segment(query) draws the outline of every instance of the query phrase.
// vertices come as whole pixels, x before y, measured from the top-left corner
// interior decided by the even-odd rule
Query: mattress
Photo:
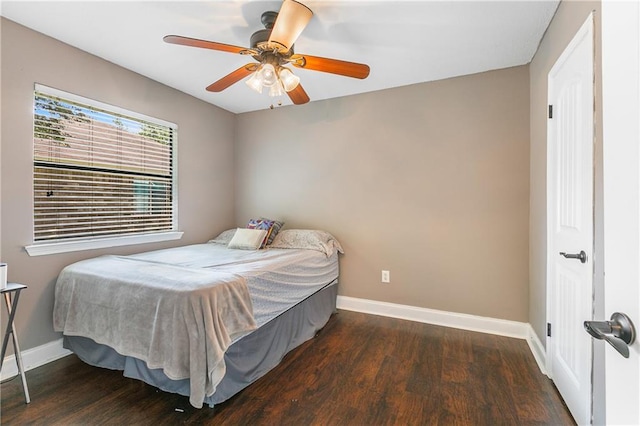
[[[228,249],[224,245],[208,243],[155,251],[129,256],[131,258],[192,268],[203,268],[242,276],[246,281],[253,306],[253,315],[258,327],[262,325],[336,279],[339,275],[338,252],[327,255],[319,251],[303,249],[282,249],[272,248],[264,250],[242,250]]]

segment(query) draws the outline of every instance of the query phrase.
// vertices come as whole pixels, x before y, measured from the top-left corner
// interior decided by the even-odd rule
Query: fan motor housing
[[[267,29],[272,29],[274,25],[278,15],[278,13],[273,11],[265,11],[261,16],[261,22],[265,27]]]
[[[250,44],[251,48],[256,49],[264,49],[271,33],[271,29],[263,29],[257,31],[251,35]]]
[[[251,48],[266,49],[266,43],[268,40],[278,15],[278,13],[273,11],[265,11],[261,16],[261,23],[264,25],[265,29],[256,31],[257,32],[253,33],[250,39],[250,44]]]
[[[260,53],[256,55],[252,55],[258,62],[262,62],[265,60],[265,56],[271,56],[275,63],[281,64],[288,63],[287,59],[294,54],[293,46],[285,53],[276,52],[273,46],[269,46],[268,41],[270,36],[278,14],[278,12],[268,11],[261,14],[261,22],[266,28],[253,33],[250,38],[250,47]]]

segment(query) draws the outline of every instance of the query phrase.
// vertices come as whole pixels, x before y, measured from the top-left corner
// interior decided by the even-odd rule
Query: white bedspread
[[[172,379],[191,378],[190,404],[202,408],[204,397],[212,394],[225,373],[224,352],[231,343],[312,294],[338,277],[337,252],[328,257],[319,251],[290,249],[234,250],[215,244],[199,244],[124,256],[104,256],[75,263],[62,270],[57,282],[54,312],[54,329],[67,335],[84,336],[111,347],[121,354],[144,360],[150,368],[160,368]]]
[[[212,395],[225,372],[224,352],[234,339],[256,328],[245,278],[237,274],[203,268],[194,268],[124,256],[103,256],[73,264],[63,270],[57,280],[54,310],[54,329],[68,335],[88,337],[99,343],[107,344],[123,355],[132,356],[145,361],[150,368],[162,368],[165,374],[172,379],[190,378],[191,388],[190,403],[197,408],[202,407],[205,395]]]
[[[338,254],[334,253],[328,257],[324,254],[315,250],[291,249],[241,250],[227,249],[224,245],[212,244],[198,244],[144,253],[131,256],[133,258],[166,263],[188,267],[212,269],[218,271],[241,275],[246,279],[253,306],[254,317],[258,326],[260,326],[314,293],[338,277],[339,273]]]

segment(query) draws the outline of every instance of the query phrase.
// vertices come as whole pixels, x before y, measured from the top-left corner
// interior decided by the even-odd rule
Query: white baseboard
[[[63,348],[61,339],[30,349],[22,351],[22,358],[25,371],[38,367],[66,356],[73,352]],[[15,355],[10,355],[5,357],[0,378],[3,381],[14,376],[18,375],[18,370]]]
[[[546,374],[545,349],[530,324],[519,322],[430,309],[350,297],[344,296],[337,296],[337,308],[352,311],[401,319],[491,334],[522,339],[526,340],[542,373]],[[61,339],[30,349],[22,351],[25,372],[73,353],[63,348]],[[18,374],[17,366],[14,354],[5,358],[0,378],[3,381]]]
[[[337,296],[337,308],[347,310],[396,318],[472,331],[523,339],[528,339],[528,323],[505,320],[437,310],[370,300],[354,298],[345,296]]]
[[[546,375],[544,347],[538,338],[530,324],[526,323],[444,311],[363,299],[338,295],[337,300],[337,308],[347,310],[431,324],[491,334],[522,339],[526,340],[542,373]]]
[[[530,324],[528,324],[528,331],[527,342],[534,357],[542,373],[548,376],[548,373],[546,367],[546,350],[545,348]]]

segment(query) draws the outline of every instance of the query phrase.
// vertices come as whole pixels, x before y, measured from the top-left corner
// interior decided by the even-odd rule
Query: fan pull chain
[[[278,99],[277,105],[278,107],[282,106],[282,100],[280,99]],[[275,107],[272,103],[270,106],[270,109],[275,109]]]

